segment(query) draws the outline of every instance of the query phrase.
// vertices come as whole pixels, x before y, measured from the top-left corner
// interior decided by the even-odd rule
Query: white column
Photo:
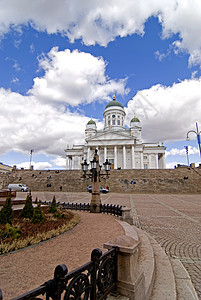
[[[81,156],[79,156],[78,159],[78,169],[81,169]]]
[[[123,149],[123,169],[126,169],[126,148],[124,144]]]
[[[106,161],[107,157],[107,148],[108,147],[104,146],[104,163]]]
[[[155,164],[157,170],[159,168],[158,161],[158,154],[156,154],[155,157]]]
[[[134,145],[132,145],[131,154],[132,165],[131,166],[132,169],[135,169],[135,152]]]
[[[149,163],[148,168],[148,169],[152,169],[152,165],[151,154],[149,154],[148,157],[148,165]]]
[[[87,161],[89,164],[90,160],[90,147],[88,147],[87,152]]]
[[[69,170],[73,169],[72,168],[72,158],[69,158]]]
[[[141,152],[140,155],[141,170],[142,169],[144,169],[143,154],[143,152]]]
[[[165,169],[166,169],[166,163],[165,154],[163,154],[162,159],[162,168]]]
[[[117,169],[117,146],[114,146],[114,169]]]
[[[76,157],[72,156],[72,165],[71,169],[74,170],[74,166],[75,160],[74,162],[75,158]]]

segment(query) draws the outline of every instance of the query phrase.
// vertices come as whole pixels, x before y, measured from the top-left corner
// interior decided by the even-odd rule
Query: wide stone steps
[[[101,178],[101,185],[104,187],[109,186],[109,190],[112,192],[123,193],[121,192],[130,193],[201,193],[201,187],[200,183],[201,179],[201,169],[197,168],[196,169],[190,168],[177,168],[179,169],[150,170],[111,170],[110,175],[108,179]],[[87,186],[91,184],[91,180],[89,178],[84,180],[82,171],[76,170],[72,171],[68,170],[46,170],[41,171],[37,170],[18,170],[6,175],[0,174],[0,182],[3,182],[2,187],[6,188],[9,183],[21,183],[25,184],[33,191],[60,191],[60,187],[62,187],[62,191],[69,192],[82,192],[87,191]]]
[[[141,241],[140,253],[138,260],[139,271],[144,273],[145,281],[145,296],[144,300],[198,300],[198,297],[193,286],[187,271],[186,270],[178,259],[169,259],[162,247],[158,244],[154,238],[150,236],[147,232],[125,222],[121,222],[121,224],[124,228],[126,235],[133,237],[133,239]],[[107,298],[111,300],[116,299],[124,300],[129,299],[119,295],[118,297],[113,297]],[[133,299],[137,300],[139,299],[134,297]]]

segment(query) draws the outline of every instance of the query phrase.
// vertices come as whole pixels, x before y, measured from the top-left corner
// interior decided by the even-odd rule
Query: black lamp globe
[[[82,168],[82,171],[85,172],[89,169],[88,168],[89,165],[86,160],[83,161],[85,162],[81,164]]]
[[[107,158],[105,163],[103,163],[105,171],[108,172],[109,172],[111,168],[111,164],[108,160]]]
[[[95,157],[94,157],[92,161],[90,161],[91,165],[91,169],[96,169],[97,168],[97,164],[98,162]]]

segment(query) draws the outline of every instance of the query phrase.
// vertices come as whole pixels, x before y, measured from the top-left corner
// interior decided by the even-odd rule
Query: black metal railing
[[[100,249],[94,249],[91,254],[91,261],[73,271],[68,273],[67,266],[63,264],[56,266],[54,274],[54,278],[49,280],[39,287],[13,299],[14,300],[37,299],[49,299],[58,300],[62,299],[66,300],[70,299],[99,300],[104,299],[112,291],[116,292],[117,288],[117,257],[118,247],[114,247],[114,248],[103,254]],[[3,296],[0,289],[0,300],[2,300]]]
[[[100,212],[105,213],[113,214],[114,215],[118,216],[122,216],[122,206],[109,204],[101,204],[100,208]]]
[[[62,202],[57,202],[57,206],[64,209],[81,210],[86,211],[90,211],[90,204],[88,203],[65,203],[67,202],[60,203]],[[100,211],[101,213],[105,213],[114,215],[118,216],[122,216],[122,206],[110,204],[101,204],[100,207]],[[44,205],[49,205],[52,203],[50,202],[45,201],[41,203]]]

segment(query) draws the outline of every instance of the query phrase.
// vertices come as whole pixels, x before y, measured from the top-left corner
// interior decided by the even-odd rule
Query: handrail
[[[68,269],[65,264],[58,265],[55,269],[54,274],[54,278],[49,280],[42,285],[17,297],[13,298],[13,300],[25,300],[42,299],[37,296],[45,295],[47,300],[51,298],[54,300],[66,299],[64,300],[73,299],[80,299],[101,300],[105,298],[112,290],[116,292],[117,284],[117,257],[118,247],[115,247],[103,254],[101,250],[97,248],[92,251],[91,256],[91,261],[76,269],[68,273]],[[0,288],[0,300],[3,300],[3,296]]]
[[[71,203],[67,202],[60,203],[62,202],[57,202],[57,206],[60,207],[62,207],[64,209],[81,210],[86,211],[90,211],[90,204],[88,203]],[[100,207],[100,212],[102,213],[106,213],[118,216],[122,216],[122,206],[110,204],[101,204]],[[44,201],[40,203],[44,205],[49,205],[52,203],[49,201]]]

